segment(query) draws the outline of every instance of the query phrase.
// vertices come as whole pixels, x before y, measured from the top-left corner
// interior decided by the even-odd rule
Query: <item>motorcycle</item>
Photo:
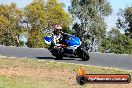
[[[48,49],[52,54],[54,56],[58,59],[63,59],[63,57],[78,57],[82,59],[84,61],[90,60],[89,59],[90,57],[88,51],[87,51],[81,47],[81,42],[79,38],[77,36],[69,34],[64,34],[61,40],[61,43],[57,45],[52,44],[51,42],[52,40],[51,36],[48,36],[44,37],[44,40],[46,44],[50,45],[50,48]]]

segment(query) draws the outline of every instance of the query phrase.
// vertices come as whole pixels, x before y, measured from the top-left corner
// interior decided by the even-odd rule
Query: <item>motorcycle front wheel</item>
[[[90,57],[88,52],[80,47],[78,47],[76,51],[76,52],[79,57],[80,58],[84,61],[88,61]]]

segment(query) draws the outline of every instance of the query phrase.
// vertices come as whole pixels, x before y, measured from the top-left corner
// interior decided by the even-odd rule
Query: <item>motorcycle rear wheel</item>
[[[53,55],[55,56],[57,60],[59,60],[63,59],[63,56],[59,55]]]
[[[57,52],[59,51],[55,49],[52,50],[52,55],[56,57],[57,60],[59,60],[63,59],[63,56]]]

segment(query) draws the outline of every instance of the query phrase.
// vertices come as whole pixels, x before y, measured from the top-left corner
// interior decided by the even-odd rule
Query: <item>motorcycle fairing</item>
[[[50,45],[52,40],[51,37],[52,36],[48,36],[44,37],[44,39],[45,43]]]
[[[77,46],[81,45],[80,39],[78,37],[71,35],[70,35],[66,36],[65,44],[66,43],[68,43],[70,47],[71,46]]]

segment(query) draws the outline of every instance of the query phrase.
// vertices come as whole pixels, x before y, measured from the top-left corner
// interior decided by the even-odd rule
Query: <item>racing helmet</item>
[[[56,34],[61,33],[62,29],[63,28],[59,25],[55,25],[54,27],[54,31]]]
[[[55,25],[54,28],[54,30],[61,30],[62,29],[61,25]]]

